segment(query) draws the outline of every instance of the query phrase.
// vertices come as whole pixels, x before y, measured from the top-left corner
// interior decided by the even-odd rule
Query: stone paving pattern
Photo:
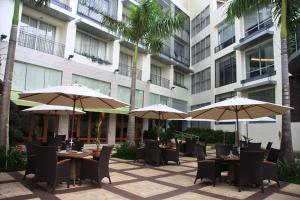
[[[180,166],[171,163],[165,166],[155,167],[132,161],[127,161],[115,158],[111,158],[110,163],[110,171],[112,184],[109,184],[107,179],[103,179],[101,187],[90,183],[90,181],[84,181],[81,186],[77,185],[67,188],[65,183],[59,185],[54,194],[47,190],[46,184],[39,184],[37,187],[32,185],[32,176],[29,175],[25,181],[22,180],[24,172],[18,172],[0,173],[0,199],[52,199],[73,200],[77,199],[90,200],[109,200],[107,199],[118,200],[129,199],[134,200],[145,199],[152,200],[156,199],[179,200],[186,200],[203,199],[207,200],[222,199],[265,199],[276,200],[280,199],[289,200],[293,200],[300,199],[300,185],[290,184],[281,182],[281,188],[278,188],[275,182],[265,182],[265,192],[262,194],[259,188],[252,188],[248,187],[242,188],[242,192],[238,192],[237,187],[223,182],[217,184],[214,188],[207,179],[202,182],[199,179],[196,184],[193,184],[197,166],[196,159],[188,157],[180,157],[181,162]],[[209,150],[208,157],[213,157],[215,153]]]

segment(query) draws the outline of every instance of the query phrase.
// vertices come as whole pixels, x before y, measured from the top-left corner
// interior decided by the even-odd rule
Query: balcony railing
[[[245,37],[240,39],[240,43],[244,41],[252,36],[273,26],[273,22],[271,17],[269,18],[268,18],[261,22],[253,26],[247,30],[245,32]]]
[[[215,46],[215,53],[216,53],[225,48],[229,46],[234,43],[235,43],[235,37],[233,37],[231,38],[217,46],[216,48]]]
[[[295,34],[289,36],[288,39],[288,43],[289,55],[291,55],[295,52],[300,50],[300,29],[298,29]]]
[[[65,45],[60,43],[55,42],[51,40],[46,39],[30,33],[20,30],[18,41],[18,45],[32,49],[49,54],[58,56],[63,57],[64,57],[64,55]]]
[[[50,4],[51,3],[60,7],[71,12],[72,10],[72,8],[66,3],[64,2],[66,1],[60,0],[50,0]]]
[[[174,34],[179,38],[180,38],[186,42],[190,43],[189,42],[189,32],[185,30],[180,30],[182,31],[178,31]]]
[[[153,84],[167,88],[171,87],[170,86],[170,80],[167,79],[154,74],[151,74],[151,83]]]
[[[177,61],[186,65],[189,65],[190,63],[190,59],[182,56],[183,55],[177,55],[177,54],[175,51],[173,57],[172,55],[173,59],[175,59]]]
[[[258,69],[253,70],[249,72],[247,72],[247,79],[251,79],[255,77],[264,76],[272,76],[274,73],[274,64],[269,64],[271,65],[268,65],[264,67],[262,67]]]
[[[132,67],[128,65],[120,63],[119,64],[119,74],[120,74],[131,77]],[[139,80],[141,80],[142,76],[142,70],[138,69],[136,69],[136,78]]]
[[[99,23],[101,24],[103,20],[103,16],[109,16],[115,19],[117,18],[117,7],[112,10],[113,11],[108,11],[102,10],[93,6],[91,6],[87,4],[89,1],[83,0],[79,0],[78,3],[77,13],[82,16],[87,18],[97,23]]]

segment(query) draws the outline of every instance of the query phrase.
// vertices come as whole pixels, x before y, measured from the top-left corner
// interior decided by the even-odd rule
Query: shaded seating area
[[[279,187],[280,187],[279,178],[278,179],[277,163],[280,151],[280,150],[272,148],[271,148],[268,154],[267,158],[263,163],[263,180],[268,180],[270,183],[270,180],[276,181],[278,186]]]
[[[155,140],[146,140],[145,143],[145,154],[144,163],[154,164],[156,165],[160,165],[161,162],[163,162],[162,152],[160,148],[159,147],[159,141]]]
[[[169,161],[173,161],[174,162],[178,165],[180,164],[179,155],[180,147],[177,139],[175,137],[175,141],[176,147],[175,149],[166,149],[164,153],[164,160],[167,165]]]

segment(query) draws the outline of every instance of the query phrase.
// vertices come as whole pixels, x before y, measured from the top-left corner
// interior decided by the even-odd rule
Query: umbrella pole
[[[239,143],[239,123],[238,114],[238,110],[236,110],[236,135],[235,140],[237,141],[235,141],[237,146],[239,147],[240,146]]]
[[[75,104],[76,100],[74,98],[73,100],[73,106],[72,117],[71,132],[71,142],[73,138],[74,125],[75,121],[74,115],[75,113]]]

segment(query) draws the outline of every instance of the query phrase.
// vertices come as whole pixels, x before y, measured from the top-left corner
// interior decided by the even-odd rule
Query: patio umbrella
[[[235,97],[233,98],[227,99],[223,101],[206,106],[189,112],[189,116],[193,118],[207,119],[211,119],[219,121],[222,120],[230,120],[235,119],[237,127],[236,134],[236,145],[239,145],[239,125],[238,123],[240,119],[251,119],[268,116],[280,115],[293,108],[289,107],[280,105],[267,102],[259,101],[251,99],[239,97]]]
[[[75,107],[79,107],[83,109],[104,108],[117,108],[127,106],[127,104],[106,95],[99,93],[84,86],[77,84],[72,85],[58,86],[22,92],[20,95],[20,99],[31,101],[34,101],[50,105],[72,106],[73,110],[71,130],[71,139],[73,136]]]
[[[175,109],[165,105],[159,104],[155,104],[150,106],[149,106],[133,110],[129,112],[129,115],[142,118],[154,119],[158,119],[159,120],[158,123],[160,129],[160,120],[171,119],[183,119],[187,117],[187,115],[186,113]]]
[[[44,105],[41,105],[37,106],[22,110],[22,112],[26,112],[40,114],[49,114],[60,115],[69,114],[73,114],[73,108],[68,106],[64,106],[48,105],[42,104]],[[77,115],[84,114],[86,113],[78,109],[75,109],[74,114]]]

